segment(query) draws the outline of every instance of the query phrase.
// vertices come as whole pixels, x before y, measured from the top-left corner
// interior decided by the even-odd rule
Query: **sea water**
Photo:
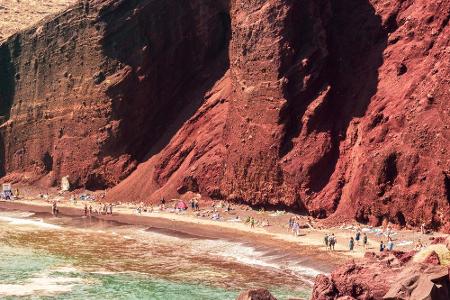
[[[325,270],[316,269],[302,264],[300,259],[272,250],[257,249],[245,242],[205,238],[173,231],[118,224],[86,218],[53,217],[13,211],[0,211],[0,299],[189,299],[235,299],[240,291],[252,288],[267,288],[279,299],[309,299],[314,277]]]

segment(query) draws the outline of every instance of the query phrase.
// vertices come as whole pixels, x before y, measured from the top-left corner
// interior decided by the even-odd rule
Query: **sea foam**
[[[0,221],[9,223],[9,224],[13,225],[34,226],[47,229],[60,229],[61,227],[57,225],[46,223],[41,219],[39,220],[25,219],[6,216],[0,216]]]
[[[83,280],[81,278],[63,277],[50,277],[46,275],[42,275],[41,277],[31,278],[26,283],[20,284],[0,284],[0,296],[22,296],[51,295],[57,293],[66,293],[71,291],[76,284],[80,284]]]

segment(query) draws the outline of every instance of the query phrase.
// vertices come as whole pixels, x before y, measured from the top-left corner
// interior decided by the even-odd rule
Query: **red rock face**
[[[330,277],[320,275],[316,278],[311,299],[316,300],[347,299],[358,299],[362,300],[383,299],[431,299],[442,300],[449,298],[450,284],[448,268],[429,264],[419,264],[411,263],[404,265],[392,257],[387,257],[382,260],[372,259],[368,259],[343,266],[335,270]]]
[[[448,148],[450,136],[448,22],[449,1],[397,1],[331,0],[311,1],[251,0],[138,1],[98,0],[78,4],[61,15],[13,37],[0,46],[1,113],[5,118],[1,131],[4,157],[2,165],[6,179],[26,180],[47,185],[56,184],[61,177],[68,174],[74,185],[95,189],[115,186],[108,196],[111,200],[156,201],[160,196],[173,197],[191,190],[212,198],[300,210],[334,222],[350,218],[376,225],[386,220],[402,225],[425,224],[450,231],[450,166]]]

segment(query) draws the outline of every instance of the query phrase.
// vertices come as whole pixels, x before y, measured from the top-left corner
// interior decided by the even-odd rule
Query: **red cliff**
[[[450,298],[450,279],[449,268],[445,266],[423,263],[415,263],[411,262],[403,263],[400,252],[395,252],[396,255],[385,255],[378,257],[374,253],[372,257],[356,262],[352,262],[337,269],[328,277],[324,275],[318,275],[316,278],[311,300],[357,299],[362,300],[383,299],[387,300],[402,299],[406,300],[413,299],[445,300]]]
[[[417,225],[424,222],[433,227],[450,231],[450,191],[449,30],[450,1],[306,0],[193,0],[189,1],[129,0],[96,0],[81,2],[65,11],[7,39],[0,46],[1,170],[5,179],[49,186],[58,183],[62,176],[68,175],[73,186],[91,189],[113,188],[108,194],[109,200],[156,201],[162,194],[168,198],[191,190],[211,198],[293,209],[332,221],[350,219],[377,225],[386,220],[402,225]]]

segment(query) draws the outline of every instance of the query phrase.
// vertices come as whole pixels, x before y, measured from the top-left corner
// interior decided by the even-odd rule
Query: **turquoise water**
[[[223,240],[186,237],[161,233],[144,228],[87,221],[82,219],[50,218],[15,212],[0,212],[0,298],[5,299],[178,299],[234,299],[244,289],[266,287],[279,299],[297,298],[306,299],[310,296],[313,278],[319,271],[304,266],[278,255],[268,254],[243,243]]]

